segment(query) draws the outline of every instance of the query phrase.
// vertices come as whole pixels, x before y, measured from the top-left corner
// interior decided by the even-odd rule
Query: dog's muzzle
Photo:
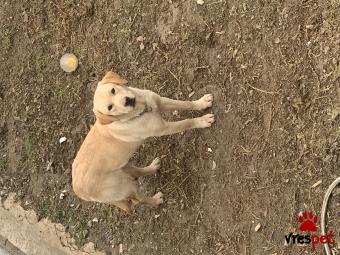
[[[126,97],[125,100],[125,106],[127,107],[128,106],[135,107],[136,99],[134,98]]]

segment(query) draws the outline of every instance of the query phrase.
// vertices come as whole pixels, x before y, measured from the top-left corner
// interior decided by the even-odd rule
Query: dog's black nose
[[[125,106],[129,106],[134,107],[135,105],[136,98],[135,100],[135,98],[127,97],[125,99]]]

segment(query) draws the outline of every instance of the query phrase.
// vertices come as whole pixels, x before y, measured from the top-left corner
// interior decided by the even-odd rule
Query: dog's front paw
[[[207,114],[203,116],[195,119],[196,121],[196,127],[199,128],[203,128],[210,127],[215,121],[214,115],[212,114]]]
[[[196,105],[198,110],[203,110],[212,106],[213,99],[213,95],[211,94],[207,94],[205,95],[198,100],[195,101]]]
[[[151,171],[155,172],[160,168],[161,162],[159,157],[155,158],[152,162],[148,167],[149,167]]]
[[[161,192],[156,193],[153,197],[154,201],[154,207],[157,207],[158,205],[163,203],[163,193]]]

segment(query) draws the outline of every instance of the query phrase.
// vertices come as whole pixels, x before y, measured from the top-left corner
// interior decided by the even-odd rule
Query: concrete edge
[[[13,244],[6,238],[0,234],[0,247],[8,253],[8,255],[26,255],[26,254]],[[5,255],[7,255],[6,253]]]

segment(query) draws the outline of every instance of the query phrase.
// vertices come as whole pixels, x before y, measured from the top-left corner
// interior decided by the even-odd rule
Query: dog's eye
[[[113,105],[109,105],[108,108],[109,111],[111,111],[113,107]]]
[[[112,95],[113,94],[115,94],[115,89],[113,87],[111,90]]]

